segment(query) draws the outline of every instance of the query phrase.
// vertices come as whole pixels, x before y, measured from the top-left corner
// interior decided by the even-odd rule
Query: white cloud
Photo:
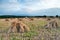
[[[0,7],[0,8],[4,9],[8,11],[20,11],[23,10],[21,11],[31,12],[44,9],[53,8],[60,8],[60,0],[22,0],[25,2],[23,3],[19,3],[18,0],[9,0],[9,3],[5,4],[1,4]]]
[[[17,0],[9,0],[9,2],[15,2],[16,4]]]
[[[24,0],[24,3],[21,3],[22,6],[21,7],[20,6],[21,10],[29,12],[29,13],[32,12],[39,10],[51,8],[60,8],[60,1],[58,0]]]
[[[20,6],[17,4],[2,4],[0,7],[0,8],[5,10],[6,11],[16,11],[20,10]]]
[[[43,1],[39,1],[34,3],[34,2],[31,4],[26,4],[27,6],[26,5],[26,10],[30,12],[38,10],[46,9],[51,8],[60,8],[60,1],[58,0],[41,0]]]

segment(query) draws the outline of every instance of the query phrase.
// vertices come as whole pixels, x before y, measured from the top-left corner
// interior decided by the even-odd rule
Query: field
[[[30,28],[30,31],[22,33],[12,32],[14,33],[10,32],[12,33],[7,33],[11,25],[11,22],[15,20],[16,19],[18,19],[16,18],[3,18],[5,19],[0,19],[0,40],[60,40],[60,19],[58,18],[50,18],[50,20],[47,18],[18,18],[19,20],[25,24]],[[46,29],[45,26],[45,25],[49,23],[51,20],[56,20],[58,24],[59,27],[55,28],[51,28],[49,29],[50,28]],[[18,20],[16,20],[16,21],[17,21]]]

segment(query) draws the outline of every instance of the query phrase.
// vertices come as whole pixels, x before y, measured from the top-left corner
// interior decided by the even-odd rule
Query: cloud
[[[17,0],[9,0],[9,2],[12,2],[17,3]]]
[[[6,3],[4,2],[0,4],[0,10],[4,9],[3,10],[3,11],[8,12],[14,12],[20,10],[21,8],[20,9],[21,5],[16,1],[18,0],[10,0]],[[3,1],[4,1],[5,0],[3,0]]]
[[[43,0],[41,1],[40,1],[33,3],[29,5],[27,3],[26,9],[30,11],[34,11],[39,10],[51,8],[60,8],[60,2],[59,4],[60,1],[58,0]]]
[[[21,8],[21,10],[29,12],[33,12],[34,11],[46,9],[51,8],[60,8],[60,1],[58,0],[18,0],[16,1],[23,6],[19,7]]]
[[[1,9],[5,9],[7,11],[15,11],[20,10],[20,6],[17,4],[2,4],[0,7]]]
[[[2,3],[0,3],[0,11],[2,9],[7,12],[12,12],[21,11],[19,12],[24,11],[25,11],[29,13],[39,10],[42,10],[52,8],[60,8],[60,0],[1,0]]]

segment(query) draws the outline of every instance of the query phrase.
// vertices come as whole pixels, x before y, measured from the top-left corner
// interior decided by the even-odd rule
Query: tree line
[[[57,16],[45,16],[47,15],[41,16],[21,16],[9,15],[4,15],[0,16],[0,18],[26,18],[24,17],[33,18],[44,18],[48,17],[53,18],[60,18],[60,16],[56,15]]]

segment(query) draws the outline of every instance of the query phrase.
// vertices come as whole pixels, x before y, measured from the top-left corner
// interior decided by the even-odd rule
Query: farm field
[[[49,18],[51,19],[47,18],[3,18],[5,19],[0,19],[0,40],[60,40],[60,19],[58,18]],[[29,27],[30,31],[21,33],[15,32],[13,32],[7,33],[10,27],[11,27],[11,23],[14,21],[17,21],[18,19],[20,23],[21,22],[25,24]],[[54,20],[58,23],[58,27],[54,28],[56,27],[48,28],[50,27],[46,28],[45,25],[47,24],[51,21]],[[14,30],[15,30],[15,29],[14,28]]]

